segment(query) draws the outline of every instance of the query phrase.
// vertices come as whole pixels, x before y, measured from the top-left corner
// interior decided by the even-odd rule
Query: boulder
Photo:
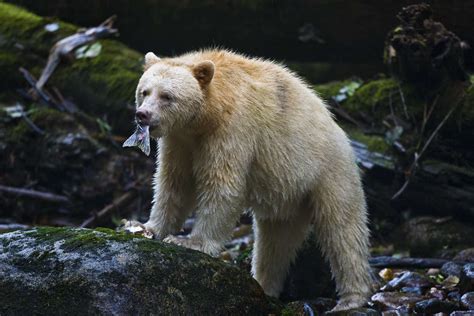
[[[278,312],[278,308],[249,274],[233,266],[199,252],[132,235],[128,235],[107,229],[94,230],[65,228],[49,228],[45,227],[22,232],[18,231],[0,235],[0,314],[5,315],[37,313],[42,314],[89,314],[188,315],[231,314],[264,315]]]

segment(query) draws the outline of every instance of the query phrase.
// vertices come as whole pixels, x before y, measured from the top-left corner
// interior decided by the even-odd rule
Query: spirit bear
[[[243,56],[224,50],[206,50],[187,54],[174,58],[159,58],[151,52],[145,55],[145,70],[136,89],[137,117],[138,124],[150,126],[151,135],[159,139],[158,159],[154,182],[154,197],[150,218],[143,226],[158,238],[216,256],[229,237],[243,210],[253,214],[255,239],[252,262],[252,274],[268,295],[277,297],[280,293],[289,268],[299,248],[310,232],[314,231],[323,254],[329,262],[340,298],[336,310],[348,309],[364,305],[371,289],[368,260],[368,236],[366,204],[359,173],[348,138],[334,120],[326,105],[305,83],[289,70],[273,62]],[[169,235],[178,231],[189,214],[194,211],[197,217],[193,230],[188,238],[180,238]]]

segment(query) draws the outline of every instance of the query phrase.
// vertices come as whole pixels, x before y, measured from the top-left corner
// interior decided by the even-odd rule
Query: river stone
[[[459,287],[462,293],[468,292],[474,290],[474,263],[468,263],[470,264],[465,264],[462,269],[461,274],[460,280]]]
[[[411,288],[410,292],[414,292],[413,288],[418,288],[422,292],[427,289],[431,287],[433,283],[430,279],[425,276],[415,272],[407,271],[392,280],[385,285],[381,290],[384,291],[389,291],[398,290],[404,288]]]
[[[37,228],[28,231],[0,234],[0,315],[53,314],[164,315],[189,315],[232,314],[263,315],[270,313],[278,313],[278,309],[249,274],[231,265],[199,252],[141,237],[117,233],[108,229]]]
[[[402,306],[410,306],[417,302],[418,302],[424,299],[423,296],[411,293],[389,292],[380,292],[375,294],[371,297],[371,301],[373,302],[375,306],[383,310],[396,309]]]
[[[423,301],[417,302],[414,309],[417,314],[431,315],[437,313],[450,313],[454,311],[460,307],[452,302],[447,301],[443,301],[436,298],[424,300]]]
[[[474,292],[468,292],[463,295],[460,300],[463,307],[469,310],[474,310]]]
[[[378,316],[382,314],[378,311],[373,309],[367,308],[355,308],[357,309],[353,309],[342,311],[327,312],[323,315],[332,316]]]
[[[449,275],[460,277],[462,268],[462,266],[454,262],[450,262],[452,261],[444,263],[440,270],[441,274],[446,277],[451,276]]]

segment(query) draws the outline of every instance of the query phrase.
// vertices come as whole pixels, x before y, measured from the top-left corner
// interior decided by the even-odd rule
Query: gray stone
[[[460,265],[450,261],[450,262],[445,263],[441,268],[440,271],[443,276],[447,277],[451,275],[455,276],[460,277],[462,268],[462,265]]]
[[[418,288],[422,291],[427,289],[433,286],[433,282],[425,276],[415,272],[408,271],[395,278],[386,284],[381,290],[384,291],[388,291],[399,290],[403,288],[412,288],[412,293],[414,288]]]
[[[278,309],[248,273],[202,253],[149,239],[115,232],[108,229],[37,228],[29,231],[0,234],[0,315],[57,314],[158,315],[183,315],[238,314],[265,315],[269,313],[278,313]]]
[[[343,311],[327,312],[323,315],[332,316],[378,316],[382,314],[378,311],[373,309],[367,308],[356,308],[358,309],[354,309]]]
[[[474,292],[468,292],[463,295],[460,300],[463,307],[469,310],[474,310]]]
[[[454,311],[460,307],[452,302],[447,301],[443,301],[436,298],[431,299],[425,300],[417,302],[414,309],[416,313],[421,314],[426,314],[430,315],[438,313],[450,313]]]

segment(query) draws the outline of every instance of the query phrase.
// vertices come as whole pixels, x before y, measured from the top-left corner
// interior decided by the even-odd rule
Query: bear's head
[[[136,91],[136,119],[139,124],[144,125],[150,125],[151,136],[158,137],[165,136],[178,131],[190,125],[193,120],[199,119],[202,110],[204,99],[204,94],[214,75],[214,71],[215,67],[213,61],[202,61],[196,64],[187,64],[186,62],[172,59],[161,59],[151,52],[145,55],[144,73],[140,79]]]

